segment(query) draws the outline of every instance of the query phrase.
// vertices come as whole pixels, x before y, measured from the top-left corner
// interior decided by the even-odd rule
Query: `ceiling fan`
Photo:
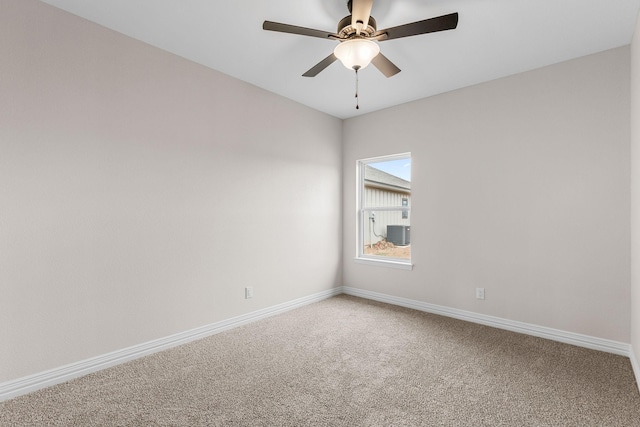
[[[302,27],[270,21],[264,21],[262,29],[266,30],[336,40],[340,42],[331,54],[303,74],[304,77],[314,77],[338,59],[349,69],[353,69],[357,72],[371,63],[388,78],[402,71],[380,52],[380,48],[376,42],[453,29],[457,28],[458,18],[458,13],[453,13],[377,31],[376,20],[370,15],[374,0],[348,0],[347,5],[350,15],[339,21],[336,33]]]

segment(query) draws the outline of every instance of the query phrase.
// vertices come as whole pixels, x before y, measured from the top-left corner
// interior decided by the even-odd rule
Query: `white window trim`
[[[412,270],[414,265],[410,262],[400,261],[396,258],[389,258],[383,259],[381,258],[357,257],[353,259],[355,263],[374,266],[392,268],[404,270]]]
[[[356,183],[356,254],[354,262],[360,264],[399,269],[406,270],[413,270],[413,265],[411,259],[408,260],[396,258],[367,255],[363,254],[364,242],[364,216],[365,209],[363,208],[364,200],[363,188],[364,170],[365,165],[382,161],[389,161],[407,158],[411,159],[411,152],[392,155],[357,160],[356,165],[357,176]],[[402,210],[408,210],[410,213],[411,207],[385,208],[367,208],[367,210],[387,210],[391,211]]]

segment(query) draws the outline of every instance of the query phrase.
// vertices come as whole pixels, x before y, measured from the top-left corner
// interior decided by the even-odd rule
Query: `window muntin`
[[[410,218],[411,202],[411,153],[402,154],[362,160],[358,161],[358,242],[357,259],[407,264],[411,263]]]

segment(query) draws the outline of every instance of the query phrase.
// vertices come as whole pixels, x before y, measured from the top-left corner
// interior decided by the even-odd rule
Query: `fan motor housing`
[[[351,24],[352,20],[352,16],[350,15],[343,18],[338,24],[337,34],[343,39],[349,38],[352,35],[356,33],[356,29]],[[363,28],[360,35],[364,37],[370,37],[377,31],[377,27],[376,20],[371,16],[370,16],[367,27]]]

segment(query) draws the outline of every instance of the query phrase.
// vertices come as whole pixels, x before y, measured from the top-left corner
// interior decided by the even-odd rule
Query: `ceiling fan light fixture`
[[[366,67],[380,51],[380,48],[376,42],[362,38],[353,38],[339,43],[334,50],[334,54],[342,63],[347,69],[362,69]]]

